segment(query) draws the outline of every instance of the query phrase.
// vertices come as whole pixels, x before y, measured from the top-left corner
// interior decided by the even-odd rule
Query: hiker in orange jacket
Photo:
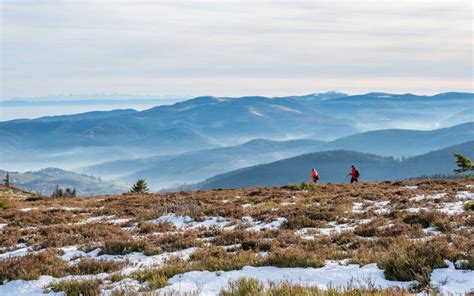
[[[347,175],[350,176],[351,176],[351,180],[350,183],[358,182],[359,173],[355,166],[353,164],[351,167],[351,172]]]
[[[313,168],[312,167],[311,176],[313,183],[317,183],[317,182],[319,179],[319,175],[317,171]]]

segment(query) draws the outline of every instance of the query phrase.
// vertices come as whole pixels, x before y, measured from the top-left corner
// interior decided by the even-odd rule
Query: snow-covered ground
[[[33,252],[34,252],[33,248],[29,247],[21,247],[15,250],[6,252],[0,254],[0,259],[4,259],[14,257],[24,256]]]
[[[265,284],[272,283],[287,283],[318,287],[324,289],[331,287],[346,287],[351,284],[354,288],[358,287],[363,288],[372,287],[383,288],[396,287],[408,289],[414,282],[389,281],[384,278],[383,271],[374,264],[369,264],[361,267],[355,264],[343,265],[336,262],[327,262],[323,268],[281,268],[269,266],[265,267],[255,267],[247,266],[240,270],[211,272],[207,271],[193,271],[172,277],[169,281],[170,285],[158,291],[165,293],[190,293],[199,291],[199,295],[217,296],[220,291],[228,285],[229,281],[234,281],[243,277],[256,279]],[[474,291],[474,272],[470,271],[455,270],[451,268],[433,270],[432,282],[444,295]]]
[[[371,287],[383,288],[396,287],[408,289],[414,282],[389,281],[384,278],[383,271],[374,264],[369,264],[361,267],[355,264],[345,265],[338,262],[327,261],[324,267],[318,268],[280,268],[271,266],[259,267],[246,266],[240,270],[211,272],[207,271],[194,271],[174,276],[169,281],[169,285],[157,291],[161,293],[173,293],[177,295],[199,291],[199,295],[205,296],[218,295],[221,290],[227,286],[229,282],[243,277],[256,279],[265,284],[271,283],[287,283],[318,287],[324,289],[331,287],[339,287],[343,288],[348,286],[364,288]],[[455,295],[474,292],[474,271],[456,270],[451,262],[447,262],[450,267],[441,269],[435,269],[431,276],[431,285],[438,288],[442,295]],[[49,283],[66,279],[86,279],[92,276],[70,276],[62,278],[55,278],[48,276],[41,276],[38,280],[28,281],[18,280],[9,282],[4,285],[0,285],[0,295],[6,296],[43,295],[43,288]],[[113,287],[128,286],[140,287],[136,281],[128,279],[124,282],[113,285]],[[107,278],[108,274],[99,274],[91,278]],[[64,295],[61,293],[51,293],[46,295]]]
[[[474,271],[464,270],[457,270],[452,263],[446,260],[448,268],[436,269],[431,274],[430,286],[438,288],[441,295],[472,295],[474,292]]]

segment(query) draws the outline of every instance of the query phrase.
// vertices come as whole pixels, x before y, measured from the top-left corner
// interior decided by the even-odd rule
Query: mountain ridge
[[[350,165],[354,164],[361,171],[361,180],[377,181],[402,179],[437,174],[451,174],[455,166],[453,152],[459,152],[470,158],[474,158],[474,141],[469,141],[458,145],[455,145],[403,160],[397,160],[392,157],[385,157],[373,154],[342,150],[325,151],[306,154],[266,164],[261,164],[217,175],[190,187],[198,189],[231,188],[270,186],[281,186],[291,183],[298,183],[304,180],[309,181],[309,172],[313,166],[320,172],[320,182],[343,182],[343,178],[350,172]]]

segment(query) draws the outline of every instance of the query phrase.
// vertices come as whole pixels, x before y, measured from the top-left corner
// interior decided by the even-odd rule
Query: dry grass
[[[67,275],[85,275],[114,272],[120,270],[125,266],[125,262],[117,261],[112,261],[98,260],[87,258],[82,258],[78,263],[71,265],[65,261],[58,257],[58,253],[50,250],[40,252],[31,254],[25,256],[15,257],[0,260],[0,282],[20,279],[25,280],[33,280],[38,279],[40,275],[49,275],[55,277],[63,277]]]
[[[39,252],[40,253],[0,260],[0,282],[1,282],[19,279],[28,280],[33,280],[38,279],[40,275],[50,275],[54,277],[62,277],[66,275],[69,267],[67,263],[58,257],[56,253],[52,251]]]
[[[0,261],[0,280],[33,279],[43,274],[59,277],[67,275],[112,273],[128,266],[126,262],[114,262],[82,258],[77,265],[70,265],[60,259],[54,249],[74,245],[87,249],[100,248],[102,254],[121,255],[137,252],[152,255],[183,250],[192,247],[198,248],[187,261],[172,261],[163,266],[136,273],[130,276],[148,284],[150,289],[165,286],[171,276],[191,270],[234,270],[244,266],[319,267],[327,260],[342,260],[362,264],[375,263],[384,268],[386,279],[417,280],[426,288],[431,270],[444,264],[443,259],[461,260],[461,268],[472,269],[474,244],[472,201],[463,201],[461,208],[465,211],[448,215],[440,211],[445,205],[457,203],[456,192],[469,190],[465,185],[474,183],[473,179],[451,180],[384,182],[378,183],[302,185],[279,188],[263,188],[166,193],[161,194],[108,196],[68,199],[50,199],[38,198],[20,191],[0,191],[0,198],[8,201],[10,207],[0,210],[0,223],[8,224],[0,230],[0,253],[16,249],[16,244],[21,243],[43,250],[34,254]],[[176,228],[172,223],[153,223],[149,221],[168,213],[191,217],[196,221],[215,216],[225,217],[235,228],[186,229]],[[326,292],[288,285],[284,285],[264,291],[262,295],[322,295]],[[288,219],[280,229],[253,231],[246,229],[249,225],[241,219],[250,215],[254,220],[269,223],[281,217]],[[376,295],[369,290],[333,290],[331,295]],[[398,295],[404,291],[383,290],[379,295]],[[131,219],[126,224],[114,224],[114,219]],[[324,232],[320,229],[331,229],[344,226],[341,231]],[[74,282],[67,285],[74,292],[78,283]],[[307,227],[306,237],[297,232]],[[408,208],[426,209],[415,213]],[[431,198],[440,193],[447,194],[438,198]],[[236,291],[248,289],[242,284]],[[427,197],[414,200],[414,195]],[[239,295],[229,290],[227,295]],[[124,276],[114,275],[117,281]],[[426,230],[435,228],[436,234]],[[25,212],[19,209],[32,209]],[[27,270],[21,266],[32,267]]]
[[[222,296],[275,296],[280,295],[284,296],[288,295],[297,296],[361,296],[376,295],[381,296],[410,295],[409,291],[398,289],[378,289],[371,287],[357,289],[349,287],[345,288],[329,288],[324,290],[314,286],[306,286],[294,284],[288,282],[282,283],[271,283],[266,286],[262,283],[254,279],[245,278],[241,278],[234,281],[230,282],[226,288],[222,289],[219,295]]]
[[[46,293],[50,291],[57,292],[64,292],[68,296],[97,296],[101,295],[100,284],[101,286],[101,281],[96,279],[82,280],[78,280],[73,279],[69,280],[65,280],[52,283],[45,288]]]

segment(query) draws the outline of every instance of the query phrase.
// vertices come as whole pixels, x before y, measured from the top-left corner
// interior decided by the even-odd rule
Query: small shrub
[[[167,278],[164,274],[157,272],[159,273],[150,273],[150,274],[147,279],[148,287],[152,290],[161,289],[159,288],[165,287],[168,283],[168,276]]]
[[[236,280],[229,282],[228,286],[220,291],[220,296],[238,296],[263,295],[265,287],[261,282],[255,279],[247,278],[240,278]]]
[[[34,280],[38,279],[40,275],[49,275],[55,277],[62,277],[67,275],[68,266],[67,262],[59,258],[56,253],[47,251],[20,257],[16,257],[0,260],[0,282],[20,279],[25,280]]]
[[[436,213],[424,211],[414,214],[410,214],[403,218],[403,222],[411,225],[418,224],[422,226],[424,228],[430,227],[437,217],[436,218]]]
[[[6,199],[0,199],[0,209],[6,209],[11,207],[11,203],[10,200]]]
[[[42,196],[38,194],[33,194],[25,199],[27,200],[25,201],[31,202],[38,201],[42,201],[47,200],[47,198]]]
[[[467,260],[463,260],[459,265],[458,268],[461,269],[470,270],[474,270],[474,250],[470,252],[468,257]]]
[[[310,286],[295,284],[288,282],[277,283],[273,282],[269,282],[267,286],[255,279],[247,278],[239,278],[238,280],[232,281],[224,288],[220,292],[219,296],[302,296],[375,296],[373,295],[384,296],[411,295],[406,290],[394,288],[380,289],[369,286],[360,288],[344,287],[327,287],[327,289],[321,289],[317,286]]]
[[[64,292],[68,296],[99,296],[101,293],[100,287],[101,281],[97,279],[84,280],[80,281],[78,280],[72,279],[70,280],[65,280],[51,283],[45,287],[45,292],[53,291],[54,292]]]
[[[354,229],[354,234],[355,234],[362,237],[374,237],[378,236],[379,232],[380,232],[378,228],[375,225],[361,224]]]
[[[77,264],[73,265],[70,269],[70,274],[85,275],[92,274],[109,273],[117,271],[121,269],[125,264],[124,262],[118,261],[99,260],[90,258],[82,258]]]
[[[474,211],[474,202],[467,202],[469,203],[465,203],[463,206],[464,210],[467,211]]]
[[[156,232],[164,232],[171,231],[175,230],[175,226],[171,223],[167,222],[158,223],[154,223],[143,221],[138,224],[140,233],[147,234],[153,233]]]
[[[243,267],[247,265],[254,266],[258,265],[261,260],[262,259],[253,252],[249,251],[242,251],[230,254],[225,249],[217,247],[211,247],[213,248],[200,249],[196,250],[191,256],[190,259],[200,267],[200,268],[211,271],[217,271],[222,270],[224,271],[241,269]]]
[[[144,251],[146,246],[144,241],[139,241],[130,240],[124,241],[114,240],[112,241],[106,241],[100,253],[100,254],[119,255],[123,255],[128,254],[134,252],[142,252]]]
[[[302,182],[301,182],[300,186],[300,190],[309,190],[307,191],[314,189],[315,184],[311,183],[308,183],[304,181]]]
[[[299,189],[298,185],[294,184],[289,184],[285,187],[289,190],[292,191],[298,191]]]
[[[247,239],[242,242],[241,245],[242,250],[247,251],[249,250],[267,252],[265,251],[270,251],[270,250],[272,246],[272,242],[267,240],[257,239]]]
[[[179,260],[174,262],[169,262],[161,268],[149,269],[142,271],[136,272],[131,274],[131,277],[134,278],[140,282],[147,282],[150,289],[156,290],[165,286],[168,284],[168,279],[178,274],[181,274],[193,270],[190,264]]]
[[[113,283],[119,282],[123,280],[124,278],[125,280],[125,276],[122,273],[118,272],[114,273],[110,276],[110,281]]]
[[[379,262],[380,267],[385,270],[384,273],[386,279],[391,280],[408,281],[415,280],[419,282],[422,287],[429,286],[430,276],[433,269],[446,267],[444,259],[448,257],[448,248],[444,243],[433,241],[423,242],[412,243],[402,246],[394,246],[394,248],[388,255],[384,262]]]
[[[278,249],[270,252],[263,262],[261,262],[261,265],[265,265],[281,267],[312,267],[316,268],[324,266],[324,260],[319,256],[314,253],[307,252],[299,248],[289,248],[285,249]]]
[[[323,225],[320,221],[311,219],[311,218],[306,215],[302,215],[292,214],[293,215],[288,215],[287,220],[283,225],[283,228],[290,229],[294,229],[292,230],[308,227],[319,227]]]

